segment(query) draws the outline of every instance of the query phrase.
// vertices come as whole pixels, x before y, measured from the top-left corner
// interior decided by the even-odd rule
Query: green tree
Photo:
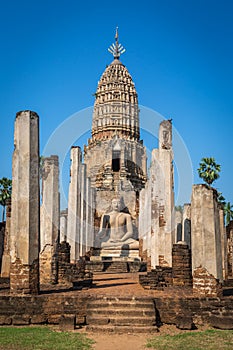
[[[213,182],[219,178],[219,174],[221,170],[221,166],[220,165],[216,163],[215,159],[212,157],[208,158],[202,158],[202,159],[199,165],[198,172],[200,178],[210,186]]]
[[[5,215],[5,211],[6,203],[7,199],[10,199],[11,198],[12,188],[12,180],[5,177],[4,176],[1,180],[0,178],[0,205],[4,206],[3,207],[2,217],[2,221],[4,221]]]
[[[224,196],[223,197],[222,192],[217,192],[218,198],[217,196],[217,200],[219,204],[219,206],[220,204],[222,208],[224,208],[226,204],[226,200]]]
[[[175,210],[180,212],[183,213],[183,207],[180,205],[176,206],[175,205]]]
[[[39,159],[39,175],[40,179],[42,179],[43,173],[43,169],[45,158],[44,156],[40,156]]]
[[[226,202],[224,207],[225,221],[226,225],[228,225],[233,218],[233,204],[232,206],[230,202]]]

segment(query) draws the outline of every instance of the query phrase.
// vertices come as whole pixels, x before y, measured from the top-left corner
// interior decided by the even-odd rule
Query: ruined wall
[[[215,296],[221,297],[222,295],[222,286],[219,282],[213,275],[208,272],[206,268],[201,267],[194,269],[193,278],[193,292],[200,296],[217,297]]]
[[[172,254],[172,263],[173,285],[176,286],[191,286],[192,284],[192,277],[191,256],[191,250],[190,250],[188,245],[183,243],[179,243],[181,244],[175,244],[173,245]]]
[[[88,303],[91,299],[86,295],[81,296],[76,295],[48,294],[46,295],[40,295],[32,297],[0,296],[0,325],[16,325],[14,326],[34,324],[32,325],[49,324],[61,324],[63,318],[66,317],[71,319],[70,327],[76,325],[85,324],[87,312]],[[154,300],[157,324],[173,324],[183,329],[191,329],[195,327],[206,325],[222,329],[233,329],[233,322],[232,297],[228,298],[201,298],[197,297],[185,298],[181,298],[174,295],[174,297],[159,298],[150,298]]]

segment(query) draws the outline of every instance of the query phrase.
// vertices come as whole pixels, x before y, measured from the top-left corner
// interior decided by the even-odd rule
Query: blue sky
[[[233,167],[231,152],[233,148],[233,19],[233,2],[225,0],[221,1],[200,0],[126,1],[119,0],[115,2],[103,1],[36,1],[1,1],[0,22],[1,43],[0,48],[0,116],[1,133],[0,144],[0,178],[4,176],[11,177],[11,162],[13,147],[13,125],[16,112],[26,109],[36,110],[40,117],[41,153],[54,130],[71,115],[94,104],[94,94],[99,79],[107,64],[111,63],[112,58],[107,49],[114,40],[115,27],[119,26],[120,41],[127,50],[121,59],[128,69],[135,83],[141,105],[157,112],[166,118],[173,118],[173,126],[181,136],[190,155],[194,171],[194,183],[200,182],[196,171],[201,158],[213,156],[222,167],[221,177],[214,185],[223,193],[227,200],[233,203],[233,192],[232,179]],[[182,201],[186,202],[190,200],[191,188],[183,185]],[[157,135],[156,124],[151,118],[151,133]],[[81,117],[76,129],[79,137],[79,124],[83,122]]]

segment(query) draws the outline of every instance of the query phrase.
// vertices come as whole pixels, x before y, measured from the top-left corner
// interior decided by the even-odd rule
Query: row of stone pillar
[[[68,202],[68,212],[67,235],[67,239],[71,246],[71,262],[74,262],[87,253],[93,245],[94,239],[94,212],[95,208],[94,201],[94,191],[91,185],[90,179],[86,176],[86,165],[82,163],[82,155],[80,147],[71,147],[71,156],[70,179]]]
[[[93,211],[94,195],[90,186],[90,181],[86,176],[85,165],[81,164],[81,149],[73,148],[71,152],[72,161],[69,206],[69,211],[63,211],[60,218],[59,173],[59,167],[58,156],[51,156],[43,159],[43,166],[40,170],[39,145],[39,118],[36,113],[29,111],[22,111],[16,115],[14,135],[14,147],[12,169],[12,202],[7,211],[11,210],[11,214],[7,218],[4,252],[2,262],[1,277],[10,277],[10,288],[12,293],[39,293],[39,284],[58,283],[58,247],[60,240],[64,241],[69,240],[72,246],[72,259],[74,263],[88,251],[93,244]],[[40,207],[40,173],[42,178],[42,203]]]
[[[142,250],[147,257],[147,261],[153,270],[158,266],[168,266],[172,267],[172,248],[175,243],[180,242],[185,242],[191,248],[192,256],[192,272],[195,277],[194,283],[200,283],[199,275],[203,275],[203,268],[206,272],[206,276],[222,281],[227,278],[228,274],[227,268],[229,264],[227,258],[227,238],[224,223],[224,215],[223,210],[219,205],[217,201],[217,191],[210,187],[205,185],[193,185],[191,204],[185,204],[183,208],[183,213],[175,212],[174,207],[173,176],[172,130],[170,121],[164,121],[160,124],[159,135],[159,148],[152,151],[152,155],[150,173],[150,178],[147,183],[145,189],[140,192],[140,205],[139,226],[140,240],[143,246]]]

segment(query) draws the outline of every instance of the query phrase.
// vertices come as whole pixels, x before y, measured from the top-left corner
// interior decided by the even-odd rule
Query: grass
[[[83,334],[66,332],[57,332],[52,330],[47,327],[24,327],[20,328],[10,327],[0,327],[0,350],[84,350],[91,349],[91,344],[93,344],[93,341],[89,339]]]
[[[159,336],[149,339],[146,345],[149,348],[160,350],[203,350],[201,349],[210,350],[216,350],[220,349],[222,350],[229,349],[233,349],[233,331],[209,330],[202,332],[189,332],[172,336],[170,335]]]

